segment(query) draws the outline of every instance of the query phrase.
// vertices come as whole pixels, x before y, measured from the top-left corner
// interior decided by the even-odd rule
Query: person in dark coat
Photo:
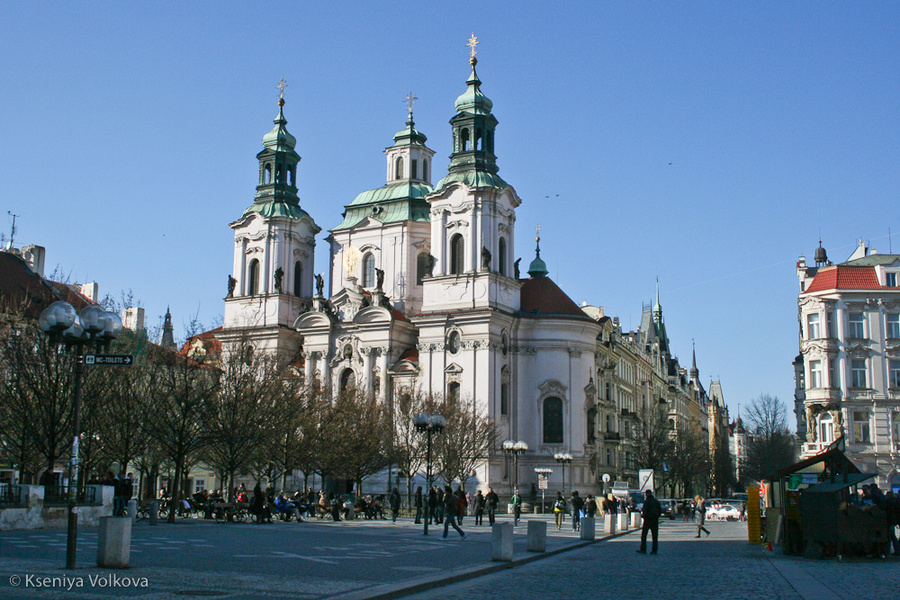
[[[662,508],[659,502],[653,495],[652,491],[645,489],[645,498],[641,512],[642,518],[641,544],[637,552],[642,554],[646,554],[647,538],[648,531],[652,536],[652,545],[650,554],[657,554],[658,546],[658,536],[659,520],[662,513]]]
[[[499,496],[495,493],[491,487],[488,492],[485,498],[488,511],[489,525],[494,525],[495,521],[495,515],[499,502]]]
[[[389,502],[392,513],[392,522],[396,522],[400,511],[401,503],[401,497],[397,487],[394,487],[391,492],[389,498]]]
[[[250,504],[250,512],[255,515],[258,523],[268,522],[271,523],[271,514],[267,509],[267,505],[265,496],[259,482],[258,481],[254,488],[253,495]]]
[[[580,520],[581,512],[584,507],[584,501],[579,495],[578,490],[572,492],[572,495],[570,499],[570,503],[572,512],[573,524],[573,531],[578,531],[580,528]]]
[[[483,525],[483,516],[486,502],[481,490],[478,490],[474,499],[474,506],[475,524],[476,526]]]
[[[418,486],[416,491],[414,501],[415,511],[415,523],[417,524],[421,523],[421,521],[423,510],[423,497],[422,486]]]
[[[443,519],[444,528],[442,540],[447,540],[449,527],[452,526],[460,535],[461,539],[465,539],[466,535],[462,530],[457,523],[457,517],[460,504],[459,497],[453,491],[449,484],[444,491],[444,514]]]

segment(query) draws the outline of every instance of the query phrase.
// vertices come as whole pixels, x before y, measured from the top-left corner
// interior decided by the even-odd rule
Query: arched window
[[[483,150],[483,145],[482,147],[483,142],[481,133],[481,129],[475,129],[475,137],[473,147],[474,150]]]
[[[269,184],[271,183],[272,173],[272,167],[271,163],[267,163],[265,166],[265,170],[264,171],[265,175],[264,184],[268,185]]]
[[[498,270],[501,275],[506,276],[506,258],[507,250],[505,238],[501,237],[499,241],[498,248]]]
[[[423,175],[422,179],[427,183],[429,180],[429,175],[428,170],[429,164],[427,159],[423,159]]]
[[[398,157],[396,162],[395,173],[395,179],[403,179],[403,174],[404,166],[403,157]]]
[[[452,382],[448,384],[447,391],[447,403],[453,406],[458,405],[460,397],[460,382]]]
[[[417,259],[417,271],[416,281],[417,285],[422,285],[424,277],[427,275],[429,257],[428,253],[423,252],[418,254]]]
[[[461,145],[461,151],[465,152],[469,150],[469,146],[470,142],[469,137],[469,129],[462,129],[460,134],[461,140],[460,139]]]
[[[302,296],[302,263],[299,261],[297,261],[294,266],[293,279],[293,294],[296,296]]]
[[[500,405],[500,411],[501,415],[506,416],[509,414],[509,384],[505,382],[501,384]]]
[[[375,260],[372,253],[367,253],[364,257],[362,263],[362,287],[371,287],[375,285]]]
[[[450,251],[450,274],[454,274],[458,275],[464,273],[464,239],[462,234],[456,234],[451,238]]]
[[[411,162],[411,167],[410,178],[412,179],[416,179],[418,178],[417,169],[418,162],[416,159],[412,159]]]
[[[287,184],[293,186],[294,184],[294,169],[288,169],[287,173],[288,177],[288,179]]]
[[[259,293],[260,270],[259,261],[256,259],[252,259],[249,265],[248,272],[248,280],[247,295],[254,295]]]
[[[279,164],[277,165],[276,166],[276,183],[283,183],[283,166]]]
[[[543,442],[546,444],[559,444],[563,443],[563,403],[561,399],[557,397],[548,397],[543,402]]]
[[[353,393],[356,388],[356,380],[354,370],[348,368],[343,371],[340,380],[340,392],[344,395]]]

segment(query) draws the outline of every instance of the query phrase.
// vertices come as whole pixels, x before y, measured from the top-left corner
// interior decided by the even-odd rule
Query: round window
[[[459,332],[455,331],[450,333],[448,340],[448,349],[452,354],[456,354],[460,348],[460,337]]]

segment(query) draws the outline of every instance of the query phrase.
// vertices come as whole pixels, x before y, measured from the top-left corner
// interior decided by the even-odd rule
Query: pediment
[[[445,368],[444,372],[447,374],[459,374],[463,372],[463,368],[456,363],[452,363],[447,367]]]
[[[332,326],[332,320],[326,313],[310,311],[303,314],[298,317],[293,324],[293,328],[299,331],[306,329],[319,328],[327,328],[330,330]]]
[[[383,307],[375,306],[370,306],[359,311],[355,316],[353,320],[354,324],[388,323],[393,322],[393,316],[389,310]]]

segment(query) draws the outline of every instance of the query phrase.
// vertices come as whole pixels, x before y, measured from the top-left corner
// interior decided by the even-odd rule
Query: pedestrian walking
[[[392,522],[396,522],[400,511],[401,501],[401,497],[397,487],[394,487],[391,492],[389,498],[389,502],[392,513]]]
[[[465,514],[467,510],[468,504],[468,499],[467,494],[465,494],[460,486],[458,486],[455,494],[458,500],[458,508],[457,515],[459,524],[462,525]]]
[[[436,523],[437,499],[437,495],[435,487],[433,486],[428,490],[427,506],[428,506],[426,518],[426,522],[429,524]]]
[[[581,515],[584,505],[584,500],[579,495],[578,490],[573,491],[570,501],[573,521],[573,531],[578,531],[580,528],[580,521]]]
[[[457,523],[457,516],[460,504],[459,499],[453,492],[452,488],[448,485],[444,490],[444,513],[443,517],[444,523],[444,528],[442,540],[446,540],[448,535],[448,531],[451,526],[460,534],[461,539],[465,539],[466,535],[462,530]]]
[[[491,487],[489,487],[488,493],[485,497],[488,511],[489,525],[493,526],[495,522],[495,515],[497,507],[499,503],[499,496],[495,493]]]
[[[478,490],[474,499],[474,508],[475,522],[476,526],[483,525],[483,518],[486,501],[484,496],[480,490]]]
[[[695,498],[696,510],[697,533],[696,538],[701,538],[700,531],[706,532],[707,538],[711,532],[704,527],[706,518],[706,510],[705,499],[698,495]]]
[[[415,523],[420,525],[423,511],[423,497],[422,486],[418,486],[416,491],[414,500],[415,512]]]
[[[585,502],[585,510],[586,516],[590,518],[594,518],[598,509],[596,501],[592,495],[589,493]]]
[[[562,495],[562,493],[558,491],[553,510],[555,518],[556,529],[561,531],[561,526],[563,521],[566,508],[566,504],[565,500]]]
[[[637,553],[646,554],[647,539],[648,531],[652,536],[652,545],[650,553],[652,555],[657,554],[658,546],[658,538],[659,520],[662,513],[662,509],[660,503],[653,495],[652,490],[645,490],[645,499],[641,510],[642,520],[641,543]]]
[[[513,506],[514,514],[514,526],[517,526],[521,515],[521,510],[522,498],[519,492],[518,488],[515,488],[513,494],[511,498],[511,502]]]

